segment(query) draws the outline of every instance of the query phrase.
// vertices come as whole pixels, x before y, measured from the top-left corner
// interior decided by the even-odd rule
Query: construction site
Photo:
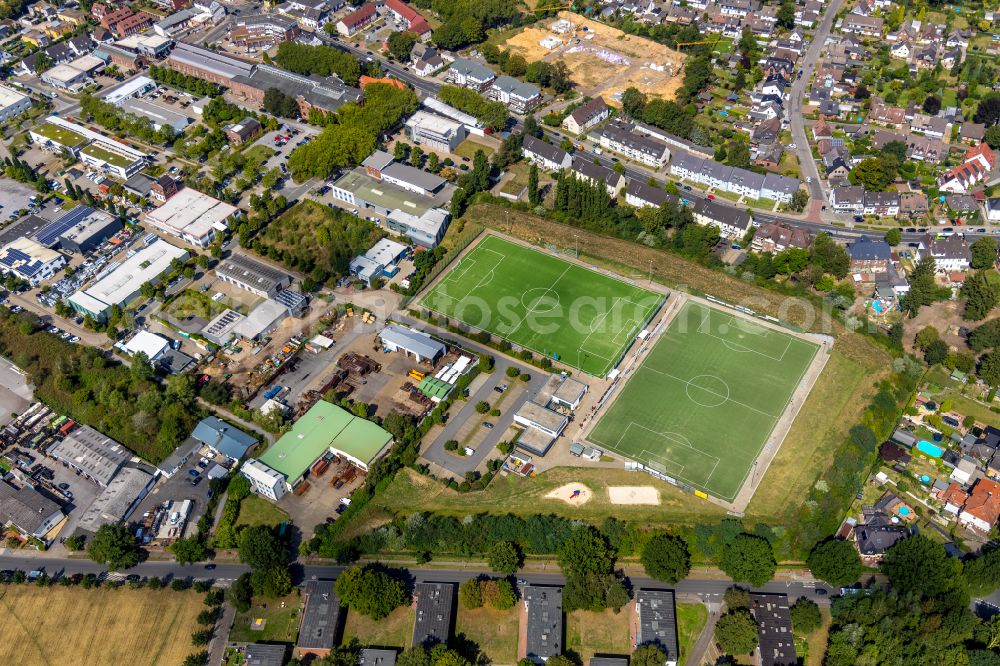
[[[632,86],[652,97],[673,99],[682,82],[684,54],[645,38],[627,34],[616,28],[591,20],[573,12],[561,11],[556,19],[548,18],[524,29],[509,38],[500,46],[525,57],[527,61],[564,62],[569,69],[572,80],[581,94],[592,97],[600,95],[611,105],[620,106],[621,92]]]

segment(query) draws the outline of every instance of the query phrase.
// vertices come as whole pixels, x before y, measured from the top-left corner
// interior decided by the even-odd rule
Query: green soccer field
[[[604,376],[616,365],[637,334],[663,303],[663,296],[542,252],[489,235],[470,250],[421,301],[422,307],[508,340],[512,343],[562,362],[594,376]]]
[[[611,450],[712,495],[733,501],[818,350],[818,345],[763,326],[726,311],[691,302],[685,304],[587,438],[596,445]]]

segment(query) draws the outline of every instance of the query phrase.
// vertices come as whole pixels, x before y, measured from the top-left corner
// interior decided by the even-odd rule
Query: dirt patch
[[[961,352],[969,349],[965,338],[958,333],[961,328],[973,329],[984,322],[970,322],[963,318],[964,302],[951,300],[936,303],[923,307],[915,318],[906,320],[905,327],[906,334],[905,341],[908,352],[921,354],[915,350],[914,340],[917,333],[927,326],[932,326],[938,330],[941,338],[951,347]]]
[[[609,486],[608,491],[609,499],[612,504],[625,505],[660,505],[660,500],[659,493],[656,488],[649,486]]]
[[[620,30],[585,18],[577,13],[559,12],[559,18],[569,21],[574,27],[569,33],[557,34],[549,29],[556,19],[546,19],[508,38],[502,46],[524,56],[528,61],[543,60],[548,62],[563,61],[570,70],[572,80],[589,96],[603,95],[610,104],[617,104],[617,98],[626,88],[633,86],[651,96],[672,99],[682,82],[683,54],[646,38],[626,34]],[[549,41],[551,48],[540,45],[543,40]]]
[[[586,503],[592,498],[593,492],[586,486],[579,483],[568,483],[546,494],[544,498],[551,499],[558,499],[572,506],[578,506]]]

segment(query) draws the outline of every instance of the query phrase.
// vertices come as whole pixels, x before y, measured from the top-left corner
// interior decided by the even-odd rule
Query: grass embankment
[[[286,512],[272,503],[252,494],[241,501],[239,514],[235,525],[245,525],[252,526],[261,525],[276,526],[290,518]]]
[[[413,606],[408,605],[396,609],[382,620],[376,621],[358,612],[347,611],[347,617],[343,633],[343,644],[348,644],[352,638],[357,638],[361,644],[370,647],[388,647],[402,649],[406,649],[410,647],[415,619],[415,614]]]
[[[49,666],[53,664],[72,664],[76,666],[106,666],[110,664],[127,664],[131,666],[175,666],[196,650],[191,644],[191,634],[200,628],[195,617],[204,609],[203,596],[192,591],[176,592],[169,590],[86,589],[71,587],[4,586],[0,591],[0,611],[5,619],[0,625],[0,663],[24,666]]]

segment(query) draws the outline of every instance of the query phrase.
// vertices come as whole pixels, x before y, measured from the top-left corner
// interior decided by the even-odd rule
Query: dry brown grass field
[[[203,595],[191,591],[177,592],[170,590],[86,589],[60,586],[41,588],[32,585],[5,585],[0,588],[0,614],[4,619],[0,626],[0,663],[23,666],[46,666],[71,663],[75,666],[176,666],[196,650],[191,643],[191,634],[200,628],[195,619],[204,608]]]

